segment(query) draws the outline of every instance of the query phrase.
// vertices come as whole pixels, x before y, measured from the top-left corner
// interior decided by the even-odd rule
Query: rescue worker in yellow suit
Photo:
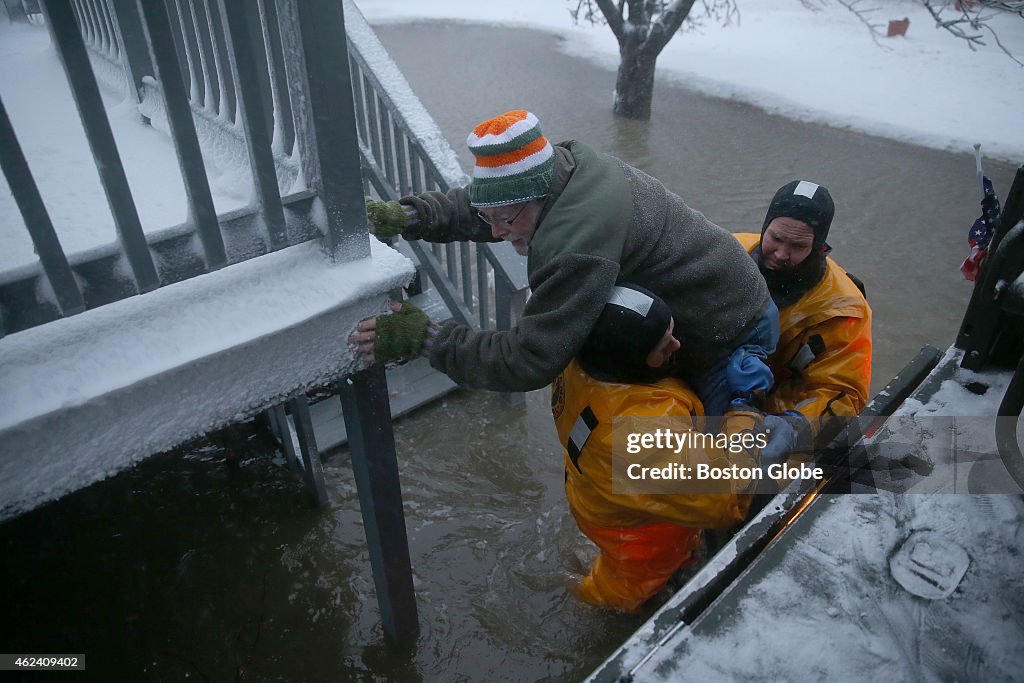
[[[618,285],[579,353],[552,385],[552,410],[565,458],[565,488],[570,509],[581,531],[596,544],[601,552],[573,592],[586,602],[632,612],[662,589],[675,572],[688,564],[700,542],[701,529],[728,529],[744,520],[750,501],[751,478],[737,478],[717,485],[714,492],[688,491],[685,483],[672,493],[617,492],[613,470],[635,462],[631,455],[620,460],[621,448],[613,459],[613,441],[634,429],[652,431],[657,427],[671,426],[677,434],[688,429],[705,433],[703,406],[694,390],[676,377],[670,377],[670,358],[680,345],[673,335],[674,321],[667,305],[651,292],[636,285]],[[748,356],[728,367],[728,378],[735,397],[715,433],[730,438],[761,433],[762,413],[751,404],[753,394],[770,386],[771,378],[766,365],[752,362]],[[748,438],[751,448],[674,447],[647,453],[644,467],[670,464],[759,467],[758,447]]]
[[[867,404],[871,377],[872,342],[871,333],[872,313],[863,292],[863,285],[828,256],[831,250],[826,241],[836,209],[827,187],[809,181],[793,180],[774,193],[760,233],[735,235],[757,264],[780,312],[780,341],[768,361],[777,382],[765,399],[766,423],[774,435],[764,455],[777,458],[785,451],[808,450],[828,419],[857,416]]]

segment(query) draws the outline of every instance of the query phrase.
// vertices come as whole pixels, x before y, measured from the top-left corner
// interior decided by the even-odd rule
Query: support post
[[[279,440],[286,460],[290,470],[297,475],[302,475],[302,467],[300,463],[291,438],[291,429],[286,414],[284,402],[265,410],[265,416],[275,437]]]
[[[506,282],[499,283],[496,272],[495,285],[495,312],[496,330],[511,330],[517,323],[521,316],[526,301],[527,293],[526,289],[516,289]],[[503,395],[509,405],[515,407],[525,405],[525,392],[510,392]]]
[[[294,425],[300,448],[303,470],[302,474],[307,488],[311,494],[316,506],[323,507],[327,505],[328,499],[321,460],[319,454],[306,397],[301,395],[289,400],[289,407],[292,413]]]
[[[400,642],[414,637],[418,630],[418,620],[404,516],[384,365],[376,364],[341,381],[340,394],[375,585],[385,634],[391,641]]]

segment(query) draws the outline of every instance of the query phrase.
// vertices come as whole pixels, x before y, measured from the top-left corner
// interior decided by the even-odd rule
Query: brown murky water
[[[510,408],[498,396],[465,390],[399,421],[396,434],[421,626],[418,642],[400,649],[383,643],[351,469],[343,452],[325,463],[331,508],[313,511],[296,479],[272,461],[276,452],[263,436],[252,435],[239,462],[226,465],[221,448],[206,442],[150,459],[142,465],[0,527],[6,652],[85,652],[91,680],[563,681],[581,679],[642,622],[642,616],[615,616],[575,603],[564,591],[565,578],[579,567],[573,553],[576,530],[564,507],[560,455],[544,392],[533,392],[524,408]],[[971,290],[956,270],[966,252],[964,233],[978,210],[971,155],[928,150],[832,128],[795,123],[738,103],[709,99],[661,82],[656,91],[652,122],[622,122],[609,114],[614,74],[558,53],[558,38],[535,32],[432,23],[380,28],[382,40],[468,166],[463,137],[477,121],[506,109],[526,107],[537,113],[551,139],[575,138],[611,152],[652,173],[715,221],[736,231],[759,228],[767,200],[778,186],[797,176],[815,179],[829,186],[839,206],[831,240],[837,259],[866,281],[875,316],[875,388],[879,388],[926,342],[942,347],[952,341]],[[1012,166],[989,164],[987,169],[1002,193],[1010,182]]]

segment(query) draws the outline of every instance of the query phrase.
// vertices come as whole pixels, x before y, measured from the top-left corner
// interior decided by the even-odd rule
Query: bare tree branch
[[[575,9],[570,9],[569,12],[572,18],[574,23],[579,23],[579,15],[581,11],[588,4],[583,0],[577,0],[577,4]]]
[[[570,9],[569,12],[575,23],[585,22],[597,25],[608,23],[604,16],[602,11],[594,6],[593,0],[569,0],[570,3],[574,1],[578,3],[575,9]],[[621,16],[620,12],[616,13]]]
[[[971,50],[976,50],[976,45],[986,45],[981,39],[981,34],[970,35],[962,28],[965,24],[973,29],[978,29],[975,23],[969,15],[966,10],[961,9],[961,16],[951,20],[946,20],[942,18],[942,8],[936,8],[930,0],[921,0],[921,4],[925,7],[936,21],[936,26],[949,32],[956,37],[966,41]]]
[[[738,6],[736,0],[701,0],[704,16],[709,17],[713,19],[722,26],[729,26],[734,23],[739,24],[740,15]],[[687,17],[692,21],[694,17]]]
[[[881,46],[879,39],[882,35],[881,31],[883,25],[874,21],[871,13],[880,11],[881,7],[871,7],[867,8],[863,7],[861,0],[835,0],[841,5],[854,14],[868,30],[875,44]]]
[[[921,4],[926,8],[935,20],[938,27],[965,41],[971,50],[976,50],[978,45],[985,46],[981,33],[968,33],[964,27],[968,27],[973,31],[987,30],[991,33],[998,47],[1018,65],[1024,65],[1000,40],[995,30],[989,25],[988,21],[993,15],[984,16],[980,8],[972,15],[966,2],[960,3],[959,8],[960,15],[946,21],[942,16],[943,8],[936,8],[932,0],[920,0]]]
[[[881,7],[864,7],[861,0],[833,0],[856,16],[859,21],[867,28],[874,43],[878,46],[887,49],[879,39],[885,35],[882,31],[884,25],[875,21],[871,14],[880,11]],[[830,0],[800,0],[802,6],[812,11],[822,11]]]
[[[995,30],[990,27],[987,23],[983,23],[982,26],[991,33],[998,47],[1011,59],[1020,66],[1024,67],[1024,62],[1021,62],[1000,40]],[[1022,18],[1024,18],[1024,14],[1022,14]]]
[[[695,0],[676,0],[667,9],[663,10],[660,18],[652,27],[647,49],[654,54],[659,54],[672,37],[680,28],[690,12]]]
[[[687,17],[681,29],[682,32],[699,31],[704,28],[706,20],[720,27],[727,27],[734,24],[740,26],[740,15],[738,0],[701,0],[701,12],[691,11]]]
[[[621,1],[618,9],[610,0],[594,0],[619,43],[621,44],[625,38],[625,32],[622,11],[623,7]]]

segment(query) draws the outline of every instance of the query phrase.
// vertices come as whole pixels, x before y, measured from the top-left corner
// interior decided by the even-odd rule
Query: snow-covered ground
[[[699,27],[674,37],[658,59],[657,79],[675,80],[716,96],[735,98],[790,117],[844,127],[933,147],[969,152],[974,143],[981,143],[983,154],[1019,163],[1024,161],[1024,127],[1019,124],[1024,107],[1024,69],[1000,51],[990,34],[982,32],[988,45],[972,52],[965,42],[936,27],[933,19],[916,1],[894,0],[861,3],[865,8],[883,7],[868,15],[872,22],[886,25],[890,19],[910,18],[907,36],[874,41],[862,21],[832,0],[819,11],[807,10],[799,0],[739,0],[739,23],[724,27],[708,18]],[[608,26],[573,23],[569,10],[578,0],[436,0],[358,0],[362,11],[371,23],[420,19],[455,20],[540,29],[565,37],[564,50],[614,69],[618,63],[618,45]],[[990,20],[1001,41],[1020,61],[1024,61],[1024,18],[1000,11]]]

